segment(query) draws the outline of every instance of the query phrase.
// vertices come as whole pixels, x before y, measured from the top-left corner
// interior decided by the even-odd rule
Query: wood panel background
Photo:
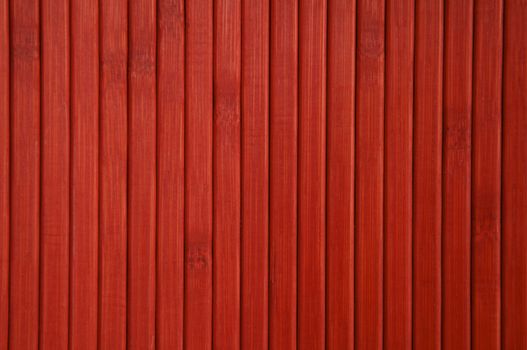
[[[517,0],[0,0],[0,349],[523,349],[527,349],[527,1]]]

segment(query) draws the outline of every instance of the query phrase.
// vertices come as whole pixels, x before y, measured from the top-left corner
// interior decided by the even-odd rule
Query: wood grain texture
[[[124,349],[127,344],[127,326],[126,322],[127,310],[127,177],[128,149],[127,145],[128,125],[127,91],[128,87],[127,71],[128,53],[128,13],[127,0],[108,2],[104,1],[100,3],[100,115],[100,151],[99,158],[100,166],[99,206],[99,295],[98,348],[103,349]]]
[[[156,296],[156,349],[183,349],[184,264],[184,157],[185,79],[185,20],[184,1],[161,0],[158,4],[157,21],[157,255]]]
[[[241,314],[240,325],[241,349],[268,350],[268,335],[269,243],[269,29],[270,5],[269,0],[242,0],[241,58],[242,62],[241,110],[242,114],[241,175],[242,206],[241,221]]]
[[[384,152],[384,92],[385,38],[384,34],[385,22],[385,1],[375,0],[359,0],[357,11],[357,81],[356,108],[356,185],[355,208],[356,212],[355,279],[355,347],[359,349],[381,349],[383,345],[383,196]]]
[[[527,8],[524,1],[513,0],[505,2],[504,19],[504,50],[503,57],[504,61],[503,80],[503,138],[502,209],[502,349],[527,348],[527,274],[527,237],[525,233],[527,229],[527,217],[525,213],[527,206],[527,179],[525,175],[527,171],[527,120],[526,116],[527,108],[527,100],[524,95],[527,88],[527,72],[525,62],[527,55],[527,33],[524,28],[527,21]]]
[[[39,257],[40,235],[40,152],[41,144],[40,97],[41,93],[40,34],[39,2],[35,0],[10,1],[11,56],[10,67],[11,71],[10,96],[11,119],[10,124],[10,191],[10,246],[9,343],[10,349],[36,349],[39,345]]]
[[[470,348],[470,317],[471,313],[470,290],[471,200],[471,126],[472,104],[472,70],[473,4],[472,0],[463,2],[447,0],[445,4],[444,96],[443,103],[444,108],[443,149],[443,190],[442,215],[443,219],[442,236],[442,346],[447,348],[466,349]]]
[[[392,349],[412,349],[412,192],[412,153],[413,109],[414,27],[414,0],[393,0],[386,3],[386,56],[385,77],[386,81],[385,120],[385,128],[384,223],[384,342],[386,347]]]
[[[443,110],[442,106],[443,80],[443,31],[444,13],[443,2],[439,0],[434,1],[416,0],[415,7],[414,107],[413,124],[413,208],[412,217],[413,239],[412,314],[413,345],[414,349],[441,349],[441,223],[442,183],[442,130]]]
[[[9,38],[9,4],[7,0],[0,1],[0,348],[8,349],[9,309],[9,239],[10,235],[9,226],[9,217],[10,213],[9,209],[10,179],[10,131],[10,63],[9,59],[10,55]]]
[[[297,212],[298,206],[297,202],[298,106],[298,0],[271,0],[270,59],[270,197],[269,208],[270,212],[269,311],[269,344],[270,348],[297,349]]]
[[[69,201],[70,179],[70,61],[69,0],[55,1],[43,0],[41,4],[42,79],[41,106],[41,207],[40,228],[41,232],[40,249],[40,304],[39,349],[67,349],[69,328],[69,267],[70,205]]]
[[[355,148],[355,96],[356,2],[345,0],[328,0],[327,9],[327,105],[327,138],[326,219],[326,348],[331,349],[353,349],[354,343],[354,238]]]
[[[128,244],[127,281],[127,349],[155,349],[155,280],[156,242],[156,97],[156,0],[136,0],[129,3],[129,20],[128,35],[129,39],[128,76],[128,164],[127,175],[128,179],[127,206]]]
[[[208,349],[212,347],[212,239],[212,170],[213,94],[213,5],[210,0],[186,1],[186,24],[185,89],[186,93],[185,106],[185,251],[185,276],[184,347],[188,349]]]
[[[325,349],[325,224],[326,142],[326,27],[327,5],[325,0],[299,1],[299,78],[299,97],[298,180],[298,311],[297,336],[298,347],[309,349]]]
[[[501,336],[500,331],[500,297],[501,290],[500,257],[501,243],[500,239],[501,227],[501,164],[502,76],[503,2],[499,0],[482,0],[474,2],[474,21],[473,115],[472,126],[472,203],[471,274],[471,327],[473,348],[482,349],[500,349]]]
[[[213,159],[213,349],[239,349],[240,345],[240,257],[241,171],[240,104],[241,70],[241,0],[217,0],[214,4],[214,75]]]
[[[524,214],[527,207],[527,131],[525,91],[527,87],[527,6],[524,0],[115,0],[0,0],[0,349],[246,349],[312,349],[527,349],[527,221]]]
[[[99,203],[99,29],[98,0],[72,0],[71,5],[71,118],[71,133],[70,137],[71,151],[71,199],[70,274],[70,307],[69,342],[71,350],[93,349],[97,348],[98,280]]]

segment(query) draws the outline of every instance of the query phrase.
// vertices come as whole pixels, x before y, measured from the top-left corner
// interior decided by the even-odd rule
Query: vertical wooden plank
[[[41,4],[42,36],[42,66],[41,135],[42,139],[41,156],[41,219],[40,270],[40,314],[39,337],[40,349],[68,349],[69,292],[69,242],[70,228],[69,224],[70,154],[70,94],[69,25],[70,17],[68,0],[57,1],[43,0]]]
[[[327,34],[328,38],[327,57],[327,212],[326,226],[327,271],[326,299],[327,303],[326,316],[326,345],[328,349],[353,349],[354,343],[354,217],[355,107],[356,1],[340,0],[328,0]]]
[[[384,0],[359,0],[357,14],[357,54],[356,145],[356,248],[355,303],[356,311],[355,334],[355,346],[360,349],[381,349],[383,345],[383,194],[384,110],[385,13]]]
[[[298,219],[298,320],[297,340],[300,348],[323,349],[325,345],[325,218],[326,156],[326,27],[327,5],[325,0],[299,1],[299,128],[298,197],[299,204]]]
[[[92,349],[97,348],[98,262],[99,214],[99,18],[98,14],[99,0],[72,0],[71,7],[71,139],[71,194],[70,309],[70,327],[69,332],[70,346],[71,350]]]
[[[298,0],[271,0],[270,39],[270,203],[270,240],[269,331],[269,346],[274,349],[296,349],[297,345],[296,333],[297,321],[297,159],[298,87],[297,83],[298,75]]]
[[[10,185],[9,169],[9,148],[10,136],[9,130],[10,124],[9,119],[10,107],[9,98],[10,94],[9,85],[10,80],[9,61],[10,48],[9,47],[9,14],[8,1],[4,0],[0,2],[0,348],[7,349],[8,345],[9,309],[9,202]]]
[[[241,44],[241,0],[217,0],[214,4],[214,122],[213,147],[213,217],[214,229],[213,244],[213,347],[220,349],[239,349],[240,333],[240,182],[240,80],[241,68],[240,64]]]
[[[241,316],[241,349],[268,350],[268,274],[269,256],[268,251],[269,241],[268,237],[269,219],[269,82],[269,15],[270,5],[269,0],[243,0],[242,5],[242,144],[242,214]]]
[[[9,210],[10,177],[9,150],[10,135],[9,131],[10,125],[10,117],[9,119],[10,107],[9,99],[10,93],[10,83],[9,56],[10,52],[9,43],[9,15],[8,0],[3,0],[0,4],[0,115],[0,204],[0,347],[7,349],[8,344],[9,312]]]
[[[384,270],[384,346],[391,349],[412,349],[412,343],[412,152],[413,112],[414,0],[389,0],[386,4],[386,62],[385,73],[386,77],[385,126],[385,170],[384,183],[385,187],[384,218],[385,249]]]
[[[447,0],[445,4],[445,30],[444,83],[443,176],[443,198],[442,273],[443,291],[442,345],[446,348],[466,349],[470,348],[470,255],[471,205],[470,201],[471,189],[471,130],[472,80],[473,0],[457,1]]]
[[[442,110],[443,58],[443,0],[416,0],[415,7],[414,108],[413,125],[413,277],[412,291],[413,303],[413,348],[418,349],[430,349],[439,350],[441,346],[441,229],[442,159]]]
[[[186,1],[186,28],[185,89],[186,93],[185,104],[186,111],[185,122],[185,277],[184,346],[188,349],[202,348],[207,349],[212,347],[212,192],[212,166],[213,70],[213,3],[207,0]]]
[[[473,111],[472,196],[472,256],[471,297],[472,315],[471,326],[473,349],[500,349],[500,300],[501,290],[500,257],[501,243],[500,239],[501,223],[501,154],[502,74],[503,4],[501,0],[476,0],[474,11],[474,62]]]
[[[213,349],[238,349],[240,344],[240,203],[241,196],[240,163],[240,131],[241,43],[241,0],[215,0],[214,5],[214,110],[213,141],[213,269]]]
[[[527,218],[525,214],[527,207],[527,139],[527,100],[524,95],[527,88],[527,72],[525,62],[527,55],[527,34],[525,27],[527,20],[527,8],[524,1],[510,0],[505,3],[504,34],[503,109],[503,132],[502,231],[502,285],[503,289],[502,298],[503,305],[502,324],[502,345],[504,349],[514,349],[527,348]]]
[[[185,92],[185,14],[184,1],[160,0],[158,4],[157,75],[157,182],[157,271],[156,294],[156,345],[158,349],[183,349],[184,257],[184,132]]]
[[[100,189],[100,216],[99,223],[100,233],[99,250],[99,320],[98,325],[99,349],[124,349],[126,345],[127,281],[127,125],[127,103],[128,9],[126,0],[100,2],[100,49],[101,74],[100,89]]]
[[[128,32],[129,38],[128,79],[128,190],[127,217],[128,231],[127,338],[127,349],[155,349],[155,292],[156,230],[156,0],[139,0],[129,2],[129,25]]]
[[[10,205],[10,265],[9,345],[11,349],[36,349],[38,345],[39,313],[39,286],[40,190],[40,35],[39,30],[40,22],[39,1],[35,0],[10,1],[11,51],[11,123],[10,128],[11,134]]]

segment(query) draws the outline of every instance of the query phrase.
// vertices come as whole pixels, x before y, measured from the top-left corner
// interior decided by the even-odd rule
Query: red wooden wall
[[[0,349],[407,349],[527,349],[527,1],[519,0],[0,0]]]

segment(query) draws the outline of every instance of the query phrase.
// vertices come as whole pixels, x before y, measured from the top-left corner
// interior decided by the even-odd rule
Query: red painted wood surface
[[[99,96],[100,100],[99,117],[100,124],[99,151],[99,243],[98,305],[98,347],[102,349],[120,349],[126,347],[127,329],[126,325],[127,313],[127,213],[128,129],[128,114],[127,101],[128,81],[127,77],[128,49],[128,17],[126,0],[110,2],[101,2],[99,9],[100,81]]]
[[[251,1],[242,1],[241,54],[242,71],[241,104],[242,141],[241,148],[242,185],[241,220],[241,287],[240,344],[243,349],[263,350],[268,348],[269,342],[268,332],[269,328],[269,162],[269,8],[270,4],[269,0],[253,0]]]
[[[527,177],[527,105],[525,94],[527,87],[527,8],[522,0],[306,0],[117,0],[0,0],[0,349],[338,349],[522,349],[527,347]]]
[[[213,204],[213,180],[212,176],[213,158],[212,148],[213,142],[213,5],[210,1],[200,0],[185,3],[186,28],[185,47],[185,187],[185,211],[185,271],[184,286],[185,290],[184,311],[184,348],[189,349],[210,349],[212,345],[212,298],[213,258],[212,254],[213,220],[212,216]]]
[[[98,306],[99,208],[99,96],[99,39],[98,35],[99,21],[98,1],[75,0],[71,2],[70,83],[71,92],[70,123],[71,130],[70,139],[70,187],[70,223],[69,320],[69,344],[72,349],[94,349],[97,345]]]
[[[269,143],[270,154],[269,223],[270,227],[269,248],[269,348],[297,349],[297,217],[298,207],[297,197],[298,175],[297,160],[298,150],[298,0],[271,0],[270,10],[270,127]]]
[[[503,2],[499,0],[474,2],[474,44],[473,80],[472,165],[472,225],[471,248],[472,254],[471,267],[471,305],[472,309],[471,328],[473,349],[500,349],[501,270],[500,266],[501,234],[501,203],[502,95],[502,59],[503,37]]]
[[[141,0],[128,3],[129,22],[128,31],[128,131],[127,139],[128,149],[127,176],[127,294],[127,349],[155,349],[155,279],[156,241],[156,93],[156,2],[152,0]]]
[[[9,9],[7,0],[3,0],[0,4],[0,116],[0,347],[7,348],[8,344],[9,306],[9,226],[10,200],[9,196],[10,174],[10,134],[9,130],[10,122],[9,118],[10,102],[10,88],[9,33]]]
[[[10,136],[10,177],[9,196],[10,200],[9,253],[9,326],[8,345],[10,349],[36,349],[39,345],[39,290],[40,246],[41,142],[41,71],[40,14],[38,0],[24,0],[10,3]]]
[[[442,0],[427,1],[416,0],[415,5],[414,91],[413,136],[413,170],[412,255],[412,332],[414,348],[441,349],[441,260],[441,238],[442,216],[441,204],[442,184],[442,132],[443,110],[442,106],[443,66],[443,35],[444,9]]]
[[[70,51],[69,8],[69,1],[45,1],[40,4],[41,24],[41,80],[41,168],[40,177],[41,181],[40,220],[40,258],[39,349],[67,349],[68,345],[69,295],[69,243],[70,231],[69,227],[70,154],[70,72],[69,55]]]
[[[355,180],[354,176],[355,162],[355,73],[356,25],[356,1],[338,0],[328,1],[327,36],[327,68],[326,161],[326,274],[326,347],[330,349],[349,349],[354,347],[354,198]]]
[[[470,253],[471,205],[470,201],[471,187],[471,155],[472,73],[473,5],[472,1],[454,1],[446,0],[445,5],[444,77],[443,94],[443,156],[442,241],[442,346],[448,348],[470,349]]]
[[[385,156],[384,165],[385,169],[384,184],[384,267],[384,342],[395,349],[410,349],[412,345],[412,202],[413,101],[414,25],[414,0],[396,1],[386,1],[386,55],[385,78],[386,89],[385,104]]]
[[[0,112],[0,346],[6,350],[9,333],[9,203],[9,115],[9,27],[9,9],[7,0],[0,2]]]
[[[241,46],[241,0],[219,0],[214,3],[214,82],[213,147],[213,323],[213,349],[239,349],[240,343],[240,247],[241,183],[240,148],[241,144],[240,131]]]
[[[183,349],[184,275],[184,195],[185,173],[185,122],[185,9],[183,0],[177,1],[164,0],[158,2],[157,13],[157,137],[157,206],[156,295],[156,349]]]
[[[385,2],[378,0],[357,0],[357,55],[356,68],[357,72],[356,115],[356,146],[355,229],[355,348],[360,349],[383,349],[383,236],[384,176],[384,145],[385,45]]]
[[[503,91],[503,99],[502,108],[503,113],[502,156],[502,233],[501,258],[502,284],[501,343],[503,349],[520,348],[527,348],[527,253],[527,237],[525,233],[527,228],[527,217],[524,212],[527,207],[527,140],[527,100],[523,92],[527,89],[527,72],[525,64],[525,58],[527,54],[527,32],[525,28],[527,21],[527,8],[523,1],[504,1]]]
[[[297,347],[307,349],[323,349],[325,345],[325,228],[326,219],[325,215],[326,133],[326,29],[327,6],[324,1],[311,0],[299,2],[299,57],[303,58],[299,60],[298,131],[298,239],[297,249],[298,253],[298,300]]]

